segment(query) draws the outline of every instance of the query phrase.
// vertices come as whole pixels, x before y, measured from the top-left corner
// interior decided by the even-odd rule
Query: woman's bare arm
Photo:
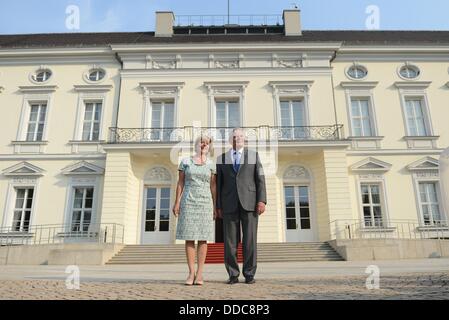
[[[173,214],[178,217],[180,209],[180,205],[181,197],[183,192],[185,179],[185,174],[183,171],[179,171],[179,175],[178,180],[176,191],[176,197],[175,202],[173,208]]]

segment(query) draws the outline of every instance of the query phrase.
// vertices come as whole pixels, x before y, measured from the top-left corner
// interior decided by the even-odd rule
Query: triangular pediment
[[[408,169],[412,171],[423,170],[427,171],[428,170],[439,170],[439,162],[438,160],[431,157],[426,157],[424,158],[419,160],[412,163],[407,166],[407,170]]]
[[[3,174],[6,176],[42,176],[45,171],[42,169],[38,167],[27,162],[22,162],[11,167],[10,167],[3,170]]]
[[[389,171],[392,165],[386,162],[371,157],[366,159],[365,159],[354,164],[350,167],[351,171],[360,172],[367,171],[380,172],[384,172]]]
[[[69,166],[62,169],[62,173],[65,175],[100,175],[104,174],[104,168],[95,165],[87,162],[86,161],[83,161],[79,162]]]

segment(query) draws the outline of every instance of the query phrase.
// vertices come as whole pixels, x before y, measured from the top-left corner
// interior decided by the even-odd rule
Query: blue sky
[[[130,31],[154,31],[154,12],[160,10],[170,10],[179,15],[218,14],[227,15],[227,0],[72,0],[0,0],[1,9],[0,14],[0,34],[39,33],[72,32],[107,32]],[[445,0],[304,0],[230,0],[231,14],[237,15],[250,14],[258,15],[269,14],[281,14],[283,9],[292,8],[294,3],[298,4],[302,12],[302,21],[303,29],[313,30],[321,30],[350,29],[361,30],[366,29],[365,24],[368,14],[364,13],[369,5],[376,5],[380,10],[380,30],[449,30],[449,1]],[[79,7],[80,13],[80,28],[76,30],[69,30],[66,26],[67,15],[66,8],[70,5],[75,5]]]

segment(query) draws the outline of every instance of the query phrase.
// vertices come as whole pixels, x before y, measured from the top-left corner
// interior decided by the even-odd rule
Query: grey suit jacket
[[[267,202],[266,197],[266,190],[265,179],[262,165],[258,153],[245,147],[240,167],[237,174],[234,170],[231,155],[229,151],[217,158],[217,192],[216,209],[222,209],[224,213],[234,212],[238,210],[238,201],[246,211],[255,211],[257,202]]]

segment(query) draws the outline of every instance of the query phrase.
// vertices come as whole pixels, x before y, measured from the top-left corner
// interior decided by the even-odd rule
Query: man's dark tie
[[[234,166],[234,171],[237,172],[239,171],[240,163],[240,156],[239,152],[235,151],[234,152],[234,161],[233,168]]]

